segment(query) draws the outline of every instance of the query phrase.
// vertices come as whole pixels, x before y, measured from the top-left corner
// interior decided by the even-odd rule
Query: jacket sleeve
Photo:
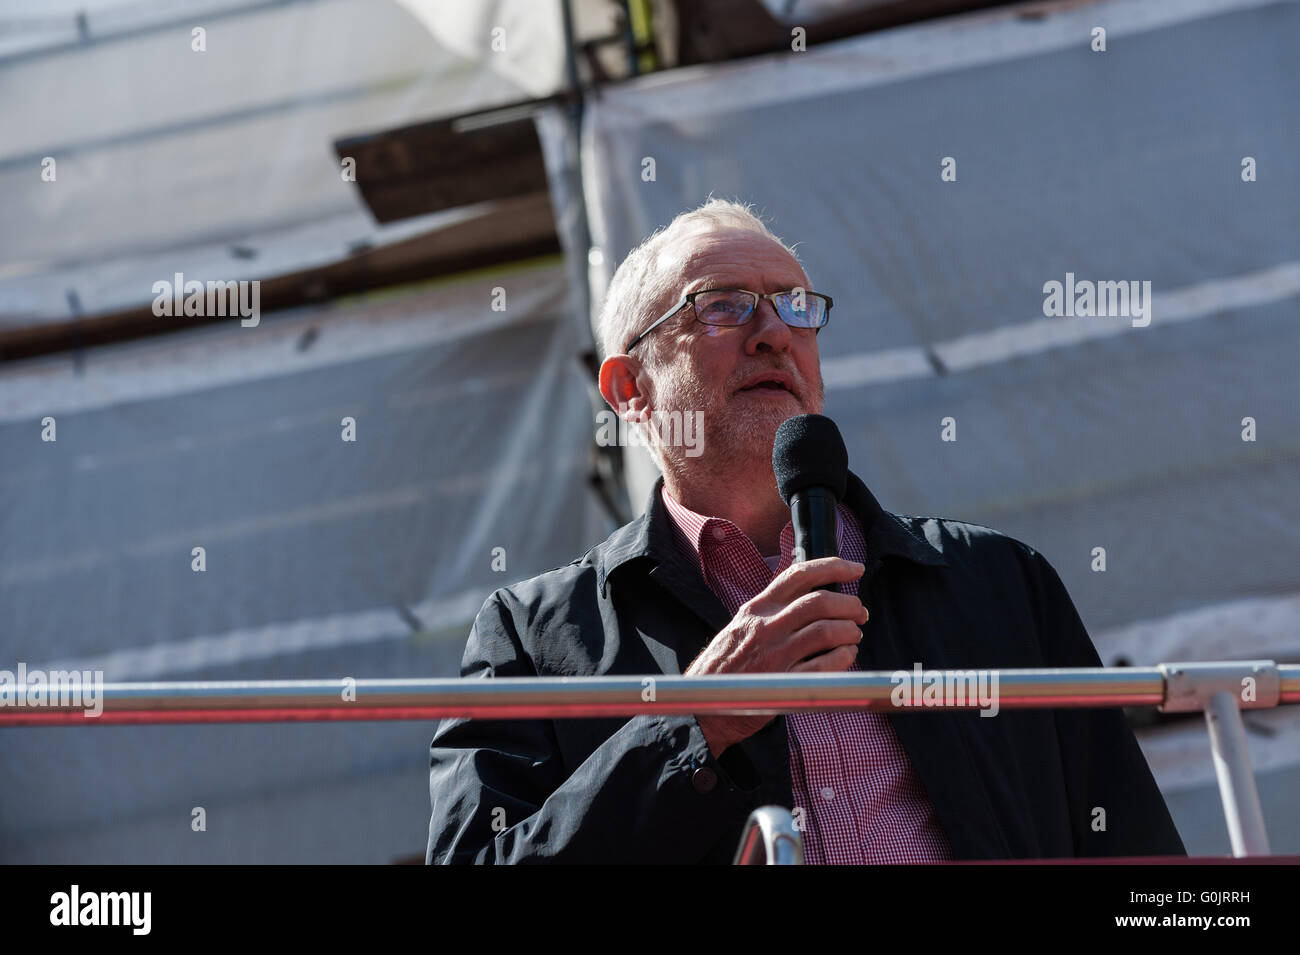
[[[430,789],[432,812],[426,863],[697,863],[728,832],[742,825],[749,805],[711,753],[694,716],[658,715],[632,717],[576,768],[565,767],[550,720],[448,718],[441,721],[431,744]],[[489,598],[473,624],[461,667],[461,677],[479,678],[537,676],[520,642],[508,590],[499,590]],[[693,781],[700,768],[711,770],[701,778],[717,780],[711,789]]]
[[[1062,708],[1054,711],[1069,805],[1070,825],[1077,857],[1155,856],[1186,856],[1186,850],[1143,754],[1121,708]],[[1043,556],[1029,549],[1031,572],[1039,631],[1050,667],[1099,667],[1104,666],[1058,574]]]

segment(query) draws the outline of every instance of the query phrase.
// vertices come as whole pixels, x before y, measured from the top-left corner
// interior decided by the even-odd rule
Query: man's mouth
[[[745,385],[738,389],[738,392],[750,392],[770,394],[787,394],[794,395],[794,391],[792,379],[784,373],[771,373],[754,377]]]

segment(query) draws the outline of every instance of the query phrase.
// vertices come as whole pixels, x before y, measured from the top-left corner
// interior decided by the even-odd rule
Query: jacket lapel
[[[695,561],[680,551],[672,535],[669,516],[660,496],[662,477],[656,482],[644,513],[616,534],[606,543],[598,572],[598,584],[603,592],[610,577],[621,565],[643,558],[650,566],[648,575],[668,597],[677,601],[698,619],[709,635],[716,634],[730,622],[730,613],[705,582]],[[682,649],[692,658],[703,645],[694,648],[695,634],[689,637],[676,629],[661,636],[675,650]],[[681,672],[668,669],[664,672]]]

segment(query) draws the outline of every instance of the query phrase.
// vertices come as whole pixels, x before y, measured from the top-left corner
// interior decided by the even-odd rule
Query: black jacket
[[[426,862],[731,863],[748,813],[765,804],[792,806],[785,717],[777,716],[763,730],[714,759],[693,715],[598,719],[441,721],[432,742],[430,782],[432,813]],[[1112,709],[1003,710],[990,719],[973,710],[887,713],[928,794],[958,859],[1185,855],[1184,847],[1122,710]],[[868,558],[859,593],[870,612],[858,658],[864,671],[962,668],[1101,667],[1101,662],[1057,573],[1042,556],[1024,544],[980,525],[886,513],[859,478],[851,474],[846,502],[862,520]],[[571,564],[492,593],[475,620],[461,665],[464,677],[681,674],[731,617],[688,555],[677,548],[658,482],[646,513]]]

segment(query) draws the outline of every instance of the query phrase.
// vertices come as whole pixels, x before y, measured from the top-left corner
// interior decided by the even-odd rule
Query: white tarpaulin
[[[0,276],[0,328],[142,306],[150,301],[152,283],[177,272],[225,280],[260,279],[344,260],[360,245],[379,246],[465,218],[461,209],[378,227],[333,150],[335,140],[515,101],[533,93],[495,66],[505,60],[444,47],[412,12],[387,0],[188,0],[178,3],[100,2],[86,4],[86,36],[79,40],[72,10],[36,5],[0,14],[12,47],[0,60]],[[516,37],[538,79],[562,73],[563,45],[540,29],[529,41]],[[492,36],[485,31],[478,39],[487,52]],[[460,20],[443,17],[447,30]]]
[[[0,658],[39,669],[101,669],[107,681],[456,677],[472,619],[492,589],[565,563],[609,533],[584,483],[592,430],[565,272],[559,258],[300,310],[249,329],[232,323],[138,344],[92,350],[80,367],[65,357],[0,369]],[[7,729],[0,757],[7,795],[0,803],[0,860],[7,862],[383,862],[422,855],[428,825],[427,754],[432,722],[344,724]],[[198,805],[207,810],[208,832],[191,832],[190,813]],[[43,417],[56,421],[56,442],[41,441]]]

